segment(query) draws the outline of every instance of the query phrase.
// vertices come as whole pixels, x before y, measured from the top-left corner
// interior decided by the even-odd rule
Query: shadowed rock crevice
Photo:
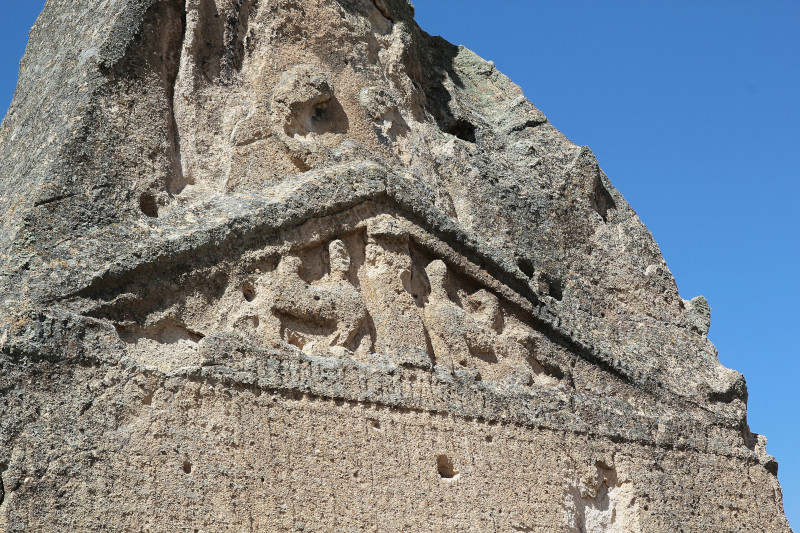
[[[216,0],[195,0],[188,5],[196,19],[190,51],[191,58],[195,66],[196,83],[201,84],[221,83],[230,84],[235,76],[242,68],[245,56],[254,49],[257,37],[251,30],[250,21],[258,13],[259,0],[237,0],[230,2],[223,2],[221,10]]]
[[[196,343],[203,338],[202,334],[192,331],[183,324],[166,321],[159,324],[144,329],[136,327],[117,325],[117,330],[121,338],[128,343],[134,344],[141,339],[153,340],[161,344],[172,344],[184,341]]]
[[[176,84],[181,62],[181,52],[183,48],[187,23],[186,18],[185,0],[183,0],[177,8],[180,13],[180,20],[172,23],[179,25],[178,35],[171,36],[161,51],[166,57],[164,66],[165,70],[166,94],[169,118],[169,136],[171,143],[172,170],[169,175],[166,186],[167,192],[171,195],[180,194],[187,185],[193,184],[192,178],[184,174],[180,148],[181,143],[179,130],[175,115]],[[163,24],[163,20],[158,21]]]
[[[598,175],[595,181],[591,198],[592,205],[596,212],[600,215],[604,222],[608,222],[608,217],[609,211],[616,208],[616,205],[611,195],[604,185],[600,175]]]
[[[462,140],[472,143],[476,143],[476,128],[472,123],[464,119],[453,119],[453,121],[444,128],[446,132],[457,137]]]
[[[111,114],[101,128],[120,127],[129,112],[136,116],[140,110],[133,105],[137,100],[144,99],[150,102],[147,116],[134,129],[120,130],[117,134],[122,137],[114,149],[119,151],[127,140],[138,135],[142,145],[141,160],[134,157],[128,161],[134,171],[150,169],[150,175],[132,176],[137,182],[136,186],[147,189],[139,195],[138,206],[142,213],[149,217],[157,217],[160,208],[168,204],[173,196],[181,193],[185,187],[193,182],[191,177],[184,175],[180,146],[180,135],[175,116],[176,83],[180,67],[186,24],[186,4],[184,0],[163,0],[152,4],[142,17],[140,26],[122,58],[112,66],[104,70],[104,74],[115,87],[116,105],[105,112]],[[149,124],[149,129],[140,127]]]

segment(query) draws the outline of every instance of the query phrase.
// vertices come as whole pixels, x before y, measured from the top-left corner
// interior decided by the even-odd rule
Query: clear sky
[[[705,294],[713,309],[710,337],[719,349],[721,362],[746,374],[750,394],[749,419],[751,430],[769,436],[768,451],[778,458],[787,514],[796,528],[800,527],[800,311],[800,35],[800,3],[796,0],[671,0],[667,2],[624,0],[416,0],[418,22],[425,30],[472,49],[510,76],[561,131],[578,144],[590,146],[608,175],[654,234],[685,298]],[[28,31],[44,2],[40,0],[7,3],[0,24],[0,106],[4,110],[10,101]]]

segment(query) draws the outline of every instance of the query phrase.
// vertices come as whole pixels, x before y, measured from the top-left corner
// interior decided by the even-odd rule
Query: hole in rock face
[[[192,471],[192,464],[188,460],[183,462],[183,464],[182,468],[184,473],[189,475]]]
[[[530,279],[534,278],[535,270],[533,263],[530,259],[526,258],[520,258],[517,262],[518,268]]]
[[[557,300],[560,301],[563,299],[563,284],[560,280],[546,275],[542,275],[541,279],[546,285],[548,295]]]
[[[349,120],[344,109],[335,96],[331,95],[328,99],[300,106],[289,116],[285,128],[285,132],[292,137],[296,135],[306,136],[312,133],[323,135],[327,133],[340,134],[348,133],[349,127]]]
[[[242,294],[246,301],[251,302],[255,299],[256,295],[255,289],[252,283],[247,282],[243,284],[242,289]]]
[[[154,397],[155,390],[151,390],[151,391],[146,392],[142,399],[142,404],[148,406],[152,405],[153,395]]]
[[[156,199],[150,191],[145,191],[140,195],[139,202],[139,206],[142,213],[151,218],[157,218],[159,209]]]
[[[343,134],[348,132],[349,128],[349,122],[346,114],[343,108],[336,98],[334,96],[329,100],[318,103],[314,106],[310,118],[310,126],[309,130],[319,134],[330,133]]]
[[[462,140],[472,143],[476,143],[476,127],[471,123],[463,119],[456,119],[447,129],[447,133],[453,135]]]
[[[301,172],[305,172],[310,171],[312,167],[307,164],[301,157],[291,156],[290,158],[293,165]]]
[[[287,342],[301,350],[302,350],[307,343],[306,339],[302,335],[298,333],[290,330],[287,334]]]
[[[610,193],[605,187],[599,176],[595,180],[595,181],[592,193],[592,205],[595,210],[601,217],[604,222],[608,222],[608,212],[613,209],[616,209],[616,204]]]
[[[447,455],[437,455],[436,460],[437,467],[437,471],[439,475],[442,479],[454,479],[460,473],[454,469],[454,465]]]
[[[328,103],[324,102],[319,104],[314,108],[314,112],[311,118],[312,122],[321,122],[327,119],[326,114]]]
[[[492,443],[493,441],[493,436],[491,435],[486,435],[485,440],[488,443]]]

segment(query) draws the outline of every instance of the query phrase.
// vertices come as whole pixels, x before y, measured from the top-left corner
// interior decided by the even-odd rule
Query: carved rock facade
[[[492,64],[419,30],[406,0],[122,0],[108,3],[51,1],[32,32],[16,98],[1,130],[0,242],[0,531],[539,531],[543,532],[786,531],[775,460],[746,425],[746,389],[742,375],[721,366],[708,339],[709,308],[703,297],[683,301],[652,237],[585,148],[572,145]]]

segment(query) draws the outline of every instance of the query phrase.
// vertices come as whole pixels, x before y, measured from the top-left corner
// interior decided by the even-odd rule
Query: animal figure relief
[[[317,282],[309,283],[300,277],[301,260],[295,256],[286,256],[282,258],[276,270],[263,281],[262,302],[268,309],[268,316],[263,328],[266,336],[272,345],[288,342],[309,353],[328,353],[332,347],[350,349],[367,318],[366,306],[358,290],[349,282],[350,258],[346,245],[341,240],[333,240],[328,247],[330,262],[330,273]]]
[[[435,260],[425,268],[431,289],[423,314],[437,361],[454,369],[457,365],[463,367],[470,367],[470,355],[480,357],[492,362],[497,361],[492,340],[494,336],[490,328],[465,311],[451,300],[446,290],[447,266],[440,260]]]
[[[464,304],[464,309],[453,301],[447,291],[447,266],[440,260],[434,260],[425,268],[431,289],[424,311],[425,322],[437,360],[453,369],[459,367],[478,370],[482,379],[529,386],[533,381],[550,384],[555,381],[552,377],[546,376],[544,370],[535,358],[536,336],[534,331],[514,316],[506,317],[498,297],[485,289],[481,289],[471,294],[459,290],[459,298]]]

